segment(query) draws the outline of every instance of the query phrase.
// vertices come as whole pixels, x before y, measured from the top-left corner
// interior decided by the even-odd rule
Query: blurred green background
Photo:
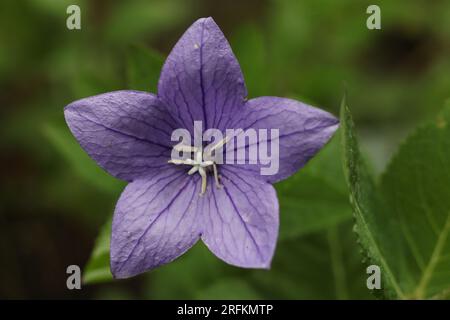
[[[159,75],[160,56],[165,57],[187,27],[199,17],[212,16],[228,38],[242,66],[250,97],[269,95],[292,97],[321,107],[337,115],[340,101],[345,90],[362,139],[361,143],[375,171],[380,173],[399,143],[413,127],[436,114],[449,96],[450,80],[450,1],[376,1],[381,8],[382,30],[366,29],[366,9],[373,1],[294,0],[236,1],[185,0],[125,1],[23,0],[0,3],[0,131],[1,192],[0,211],[0,298],[290,298],[363,299],[372,297],[365,285],[366,275],[352,229],[352,221],[347,191],[342,172],[337,137],[301,172],[277,186],[281,204],[280,238],[271,271],[245,270],[225,265],[200,244],[173,263],[132,279],[112,282],[95,273],[81,291],[66,289],[66,267],[71,264],[86,266],[101,226],[108,220],[124,184],[109,177],[94,165],[80,149],[66,127],[63,116],[63,107],[76,99],[118,89],[137,89],[154,91],[154,81]],[[68,30],[66,9],[72,3],[81,7],[81,30]]]

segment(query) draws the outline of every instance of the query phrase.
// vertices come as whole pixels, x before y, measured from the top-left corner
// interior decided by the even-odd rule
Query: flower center
[[[217,168],[217,164],[212,154],[214,152],[219,149],[221,153],[221,149],[230,139],[227,137],[222,140],[216,143],[212,147],[208,146],[204,149],[208,151],[203,152],[203,150],[193,146],[184,145],[180,144],[174,146],[173,149],[180,152],[194,153],[193,157],[184,159],[172,159],[167,162],[177,165],[188,165],[193,167],[188,171],[188,175],[194,174],[198,172],[202,178],[201,191],[200,195],[202,195],[206,192],[207,180],[207,173],[211,171],[211,167],[214,175],[215,182],[217,187],[221,187]]]

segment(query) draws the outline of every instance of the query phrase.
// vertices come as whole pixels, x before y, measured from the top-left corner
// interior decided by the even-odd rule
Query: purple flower
[[[73,102],[65,108],[65,118],[72,132],[83,148],[101,167],[114,176],[129,182],[117,203],[113,219],[110,256],[112,273],[117,279],[130,277],[174,260],[201,239],[216,256],[232,265],[251,268],[269,268],[277,240],[279,221],[278,199],[272,184],[290,176],[305,164],[330,138],[338,127],[338,120],[328,113],[294,100],[275,97],[261,97],[248,100],[242,72],[228,42],[212,18],[203,18],[195,22],[180,39],[168,57],[162,69],[157,94],[128,90],[106,93]],[[200,159],[197,166],[176,165],[169,162],[174,144],[170,136],[175,129],[184,128],[193,133],[193,121],[202,121],[204,129],[215,128],[224,131],[228,128],[279,129],[279,171],[273,175],[260,175],[261,164],[214,164],[218,174],[213,174],[213,170],[199,170],[204,167],[213,168],[212,162]],[[219,177],[222,187],[216,188]]]

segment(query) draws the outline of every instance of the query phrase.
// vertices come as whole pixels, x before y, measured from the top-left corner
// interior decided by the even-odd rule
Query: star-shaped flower
[[[114,176],[129,182],[117,203],[113,219],[110,254],[112,274],[117,278],[127,278],[169,262],[181,255],[201,239],[216,256],[232,265],[251,268],[269,268],[276,244],[279,224],[279,210],[277,196],[272,184],[288,177],[301,168],[330,138],[338,127],[338,120],[328,113],[294,100],[276,97],[262,97],[246,100],[247,93],[240,67],[225,37],[211,17],[198,20],[188,29],[175,46],[163,66],[158,86],[158,94],[126,90],[107,93],[75,101],[65,108],[65,118],[72,132],[83,148],[101,167]],[[170,137],[175,129],[184,128],[194,134],[194,121],[202,121],[204,129],[213,128],[223,131],[229,128],[279,129],[278,145],[279,171],[272,175],[260,175],[262,164],[220,164],[208,159],[194,147],[177,145]],[[193,153],[192,159],[170,160],[174,146]]]

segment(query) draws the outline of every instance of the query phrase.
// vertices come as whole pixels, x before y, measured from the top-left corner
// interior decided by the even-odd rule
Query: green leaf
[[[450,181],[449,169],[450,149],[450,131],[447,124],[450,120],[449,108],[435,122],[430,123],[419,129],[407,139],[393,159],[382,179],[381,188],[375,184],[374,180],[361,157],[350,112],[343,100],[341,111],[341,117],[345,172],[350,191],[352,205],[356,221],[355,230],[358,234],[360,243],[370,263],[379,265],[382,271],[383,286],[387,296],[403,299],[412,298],[442,298],[447,294],[450,287],[450,271],[449,267],[450,245],[449,233],[450,229],[450,200],[448,196]]]
[[[384,282],[382,285],[386,296],[404,297],[404,293],[397,278],[398,270],[393,270],[395,265],[395,261],[401,253],[398,242],[393,239],[396,229],[392,224],[391,216],[379,195],[374,181],[360,152],[355,134],[353,121],[344,97],[341,108],[341,129],[343,149],[344,169],[350,192],[350,200],[352,205],[355,218],[355,230],[358,235],[358,239],[370,264],[375,264],[379,266],[382,272]]]
[[[280,203],[280,218],[281,222],[280,231],[280,240],[288,239],[309,233],[314,232],[328,228],[351,217],[351,208],[348,202],[348,193],[341,162],[340,153],[340,138],[338,133],[306,166],[293,176],[286,180],[276,185],[278,195]]]
[[[399,227],[397,231],[399,237],[403,238],[409,255],[413,257],[409,264],[408,273],[412,282],[403,285],[408,297],[420,299],[434,297],[440,297],[450,290],[450,144],[450,107],[446,107],[436,120],[421,127],[406,140],[395,155],[382,178],[381,186],[383,194],[387,204],[393,211]]]
[[[129,89],[139,90],[156,93],[157,91],[157,85],[164,60],[163,56],[157,52],[142,46],[135,45],[135,46],[130,47],[127,53],[127,78]]]
[[[101,229],[96,241],[95,245],[87,264],[83,272],[83,282],[86,284],[91,284],[105,282],[113,280],[113,278],[110,269],[110,258],[109,254],[110,250],[110,237],[111,231],[112,219],[110,218]]]
[[[51,124],[48,124],[43,127],[44,134],[47,138],[55,147],[66,160],[74,171],[81,177],[85,179],[89,183],[100,190],[110,193],[119,193],[125,183],[111,176],[100,168],[82,149],[71,134],[68,128],[63,128],[59,126]]]

